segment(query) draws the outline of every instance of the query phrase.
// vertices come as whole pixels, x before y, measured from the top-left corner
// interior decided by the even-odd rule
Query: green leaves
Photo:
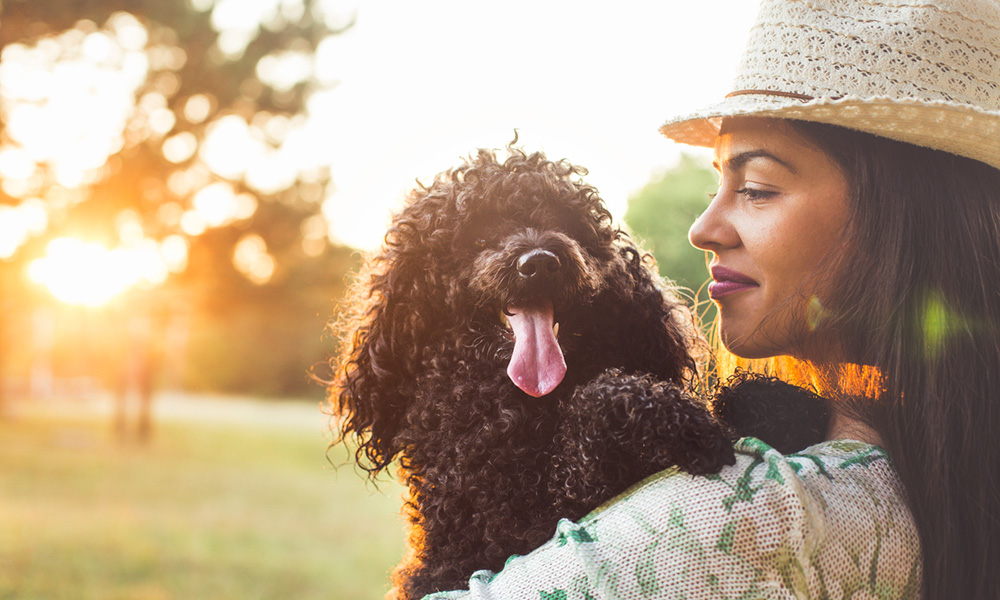
[[[625,221],[641,245],[652,253],[656,259],[661,275],[671,279],[680,285],[696,290],[708,279],[704,253],[691,246],[687,237],[688,230],[693,222],[708,206],[708,195],[717,189],[717,177],[707,162],[693,156],[683,155],[677,166],[666,172],[657,180],[652,181],[637,194],[629,199],[629,206],[625,216]]]

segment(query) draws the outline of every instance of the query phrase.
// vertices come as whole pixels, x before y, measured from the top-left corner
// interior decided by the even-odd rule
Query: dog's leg
[[[829,425],[830,415],[824,398],[806,389],[794,386],[776,378],[738,369],[727,381],[717,387],[713,395],[711,411],[733,431],[735,437],[751,436],[760,439],[784,454],[794,453],[824,440]]]
[[[691,474],[709,474],[735,462],[731,436],[727,428],[713,417],[705,406],[675,385],[658,381],[649,376],[625,375],[616,370],[610,370],[576,391],[562,406],[561,427],[555,441],[556,449],[550,486],[554,495],[563,499],[561,509],[566,517],[577,518],[647,476],[671,466],[677,466]]]

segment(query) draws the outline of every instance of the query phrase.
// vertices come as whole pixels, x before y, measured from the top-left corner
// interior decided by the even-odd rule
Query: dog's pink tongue
[[[512,357],[507,369],[507,374],[516,386],[533,397],[541,397],[553,391],[563,379],[567,369],[563,355],[553,332],[554,320],[553,306],[548,300],[541,305],[524,307],[508,306],[509,318],[515,337],[515,345]]]

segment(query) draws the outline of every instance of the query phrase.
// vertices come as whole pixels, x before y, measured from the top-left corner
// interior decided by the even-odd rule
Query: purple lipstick
[[[709,295],[713,300],[749,289],[759,287],[759,283],[748,276],[737,271],[720,266],[715,266],[710,269],[714,281],[708,285],[708,289]]]

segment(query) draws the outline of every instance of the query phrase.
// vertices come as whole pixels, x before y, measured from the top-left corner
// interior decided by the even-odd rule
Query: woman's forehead
[[[770,158],[794,172],[800,170],[795,166],[804,161],[830,161],[829,157],[803,136],[786,120],[755,117],[735,117],[724,119],[714,147],[716,169],[724,166],[737,167],[754,158]]]
[[[764,146],[773,145],[786,145],[790,143],[804,144],[805,140],[786,120],[778,119],[754,117],[731,117],[723,120],[715,146],[717,152],[731,148],[736,144],[744,145],[749,144]]]
[[[786,119],[771,118],[752,116],[735,116],[722,119],[719,134],[721,136],[736,131],[749,130],[766,132],[767,131],[789,132],[793,131]]]

